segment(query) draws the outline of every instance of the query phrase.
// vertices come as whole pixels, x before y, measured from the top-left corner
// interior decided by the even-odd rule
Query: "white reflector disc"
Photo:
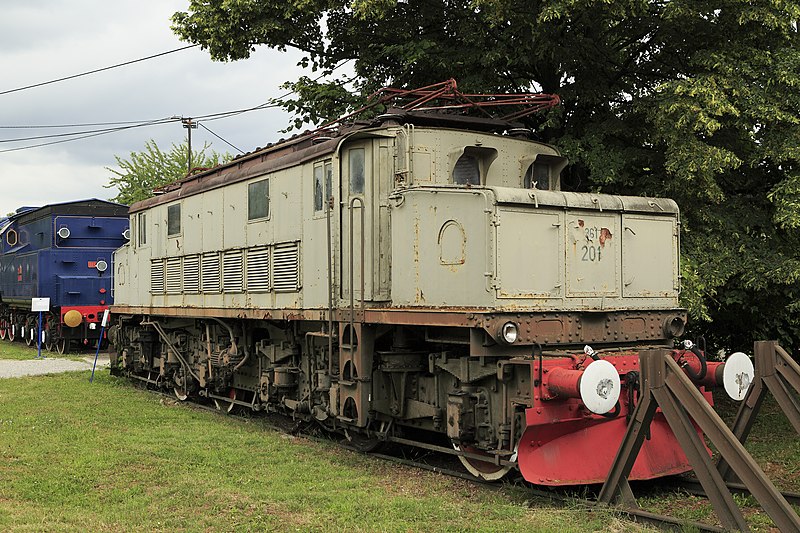
[[[580,387],[581,400],[590,411],[596,414],[606,414],[614,408],[619,398],[620,392],[620,377],[614,365],[605,360],[597,360],[589,364],[581,377]]]
[[[754,367],[752,362],[748,356],[741,352],[735,352],[728,357],[724,365],[723,372],[723,382],[724,388],[729,397],[738,401],[743,400],[754,378]]]

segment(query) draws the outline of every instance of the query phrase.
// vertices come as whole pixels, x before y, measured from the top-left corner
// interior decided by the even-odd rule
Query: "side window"
[[[147,244],[147,217],[146,213],[140,213],[137,215],[137,219],[136,223],[137,225],[138,239],[138,246],[142,246]]]
[[[322,165],[318,164],[313,168],[314,182],[314,211],[322,211],[323,207],[323,189],[324,169]]]
[[[364,148],[349,149],[349,163],[350,195],[364,194],[365,170],[364,166],[365,152]]]
[[[8,245],[13,247],[13,246],[17,245],[18,241],[18,237],[17,232],[13,229],[9,229],[6,233],[6,241]]]
[[[332,183],[332,164],[329,159],[322,164],[315,165],[313,173],[314,175],[314,210],[317,212],[325,210],[325,203],[332,195],[331,189]]]
[[[169,206],[168,205],[167,222],[167,235],[170,236],[181,234],[181,204],[174,204]]]
[[[269,217],[269,180],[266,179],[248,184],[248,220],[262,219]]]
[[[325,186],[326,194],[325,198],[328,199],[332,198],[333,194],[332,189],[332,164],[330,161],[326,161],[324,166],[325,178]]]

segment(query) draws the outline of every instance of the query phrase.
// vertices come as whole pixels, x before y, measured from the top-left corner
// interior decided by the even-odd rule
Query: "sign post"
[[[50,297],[46,298],[32,298],[31,311],[34,312],[38,312],[38,333],[37,337],[38,353],[37,358],[44,358],[41,353],[42,335],[42,313],[46,311],[49,312],[50,308]]]
[[[109,315],[109,311],[107,308],[104,312],[101,323],[101,328],[97,346],[96,354],[94,362],[90,379],[90,383],[92,383],[94,375],[99,354],[100,346],[102,342],[105,329],[108,323]]]

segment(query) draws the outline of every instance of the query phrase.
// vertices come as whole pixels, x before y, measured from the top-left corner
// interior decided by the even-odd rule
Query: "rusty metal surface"
[[[686,313],[682,310],[652,311],[619,311],[603,313],[496,313],[483,310],[451,310],[387,309],[358,310],[353,313],[354,321],[375,324],[445,327],[480,328],[493,338],[505,322],[515,322],[519,328],[519,339],[516,345],[529,345],[536,343],[543,345],[566,345],[592,343],[614,343],[658,341],[666,340],[663,330],[663,322],[676,316],[685,319]],[[244,309],[185,307],[152,307],[116,305],[110,310],[115,314],[136,314],[175,317],[217,317],[259,320],[328,321],[328,310],[316,309]],[[346,309],[334,311],[334,320],[350,320],[350,312]]]
[[[599,497],[600,501],[609,503],[618,498],[629,500],[632,496],[627,480],[633,463],[640,450],[644,432],[652,420],[656,407],[660,407],[690,460],[701,483],[724,527],[744,531],[749,529],[722,476],[710,460],[694,428],[697,424],[773,520],[781,531],[800,531],[800,518],[755,462],[738,439],[713,410],[685,373],[673,359],[673,354],[667,350],[648,350],[640,353],[643,385],[641,399]]]

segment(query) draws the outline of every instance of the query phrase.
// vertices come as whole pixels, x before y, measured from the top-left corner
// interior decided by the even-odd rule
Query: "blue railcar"
[[[128,206],[95,199],[35,207],[23,207],[7,218],[0,218],[0,339],[23,339],[29,344],[35,343],[38,314],[31,312],[32,298],[50,298],[50,311],[44,316],[43,337],[45,346],[63,353],[73,340],[83,344],[95,343],[99,337],[103,313],[112,302],[112,252],[126,242],[129,236]]]

